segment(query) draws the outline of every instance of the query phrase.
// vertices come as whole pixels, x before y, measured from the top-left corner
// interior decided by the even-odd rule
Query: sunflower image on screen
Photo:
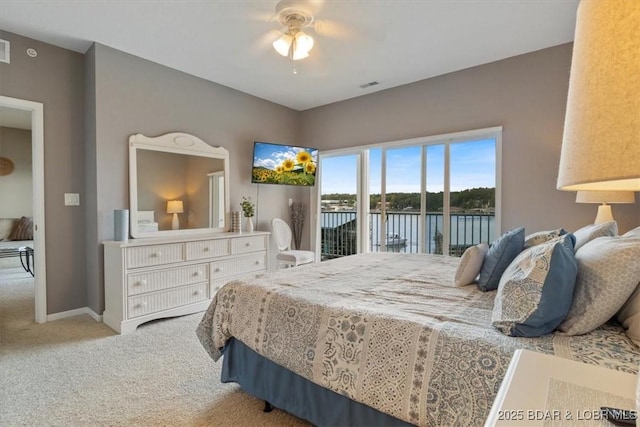
[[[309,148],[278,144],[259,142],[254,142],[254,149],[252,175],[252,183],[258,183],[291,185],[314,186],[318,160],[318,150],[314,148]]]

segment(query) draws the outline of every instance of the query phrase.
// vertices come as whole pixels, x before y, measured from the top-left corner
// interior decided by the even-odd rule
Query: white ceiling
[[[94,41],[297,110],[304,110],[520,54],[572,41],[578,0],[306,0],[315,7],[316,29],[304,30],[315,38],[316,43],[308,58],[294,63],[276,53],[270,45],[283,27],[275,20],[276,0],[0,0],[0,29],[84,53]],[[362,90],[359,85],[378,80],[379,84]],[[12,56],[26,53],[11,52]]]

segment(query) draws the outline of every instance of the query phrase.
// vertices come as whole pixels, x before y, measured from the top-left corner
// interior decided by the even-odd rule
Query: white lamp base
[[[603,204],[598,207],[598,210],[596,218],[594,224],[600,224],[608,222],[613,221],[614,219],[612,215],[612,211],[611,206],[606,204]]]
[[[172,230],[178,230],[179,228],[179,221],[177,213],[173,213],[172,224]]]

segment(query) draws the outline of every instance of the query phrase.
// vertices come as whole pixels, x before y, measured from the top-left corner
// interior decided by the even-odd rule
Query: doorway
[[[36,102],[3,96],[0,96],[0,110],[8,112],[25,112],[30,115],[31,122],[33,202],[33,217],[35,261],[33,268],[34,275],[35,303],[35,323],[46,323],[47,317],[46,268],[45,221],[44,184],[44,129],[43,104]]]

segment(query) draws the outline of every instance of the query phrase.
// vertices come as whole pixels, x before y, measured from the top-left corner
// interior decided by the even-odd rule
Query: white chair
[[[272,221],[272,232],[276,242],[279,252],[276,257],[280,265],[291,266],[295,267],[296,266],[310,263],[315,261],[315,254],[313,251],[297,250],[292,250],[291,247],[292,231],[286,222],[279,218],[274,218]]]

